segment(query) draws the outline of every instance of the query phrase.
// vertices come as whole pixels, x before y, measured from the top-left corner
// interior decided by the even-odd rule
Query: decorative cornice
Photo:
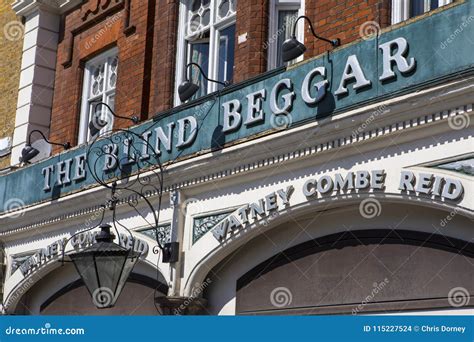
[[[205,183],[232,176],[265,168],[288,161],[301,159],[335,150],[335,149],[362,143],[366,142],[404,130],[412,129],[444,121],[452,122],[454,117],[461,116],[472,115],[473,111],[473,104],[469,104],[430,114],[419,116],[412,119],[399,121],[356,134],[348,135],[338,138],[326,140],[316,145],[295,150],[287,153],[283,153],[263,159],[259,159],[250,163],[244,164],[200,177],[190,179],[164,187],[164,192],[169,193],[174,190]],[[83,216],[89,214],[102,210],[103,205],[97,205],[35,222],[26,226],[7,227],[3,232],[0,232],[0,237],[4,237],[23,232],[60,221]],[[118,205],[125,205],[130,201],[134,200],[131,196],[121,200]],[[156,193],[151,193],[150,197],[156,196]]]
[[[84,0],[17,0],[12,3],[12,8],[16,13],[17,15],[24,16],[28,16],[36,10],[40,8],[44,9],[53,13],[62,14],[68,11],[74,7],[81,4]]]
[[[96,4],[94,9],[89,8],[82,17],[82,21],[87,21],[91,15],[91,19],[93,19],[101,14],[111,5],[112,1],[113,1],[118,4],[122,2],[124,0],[96,0]]]

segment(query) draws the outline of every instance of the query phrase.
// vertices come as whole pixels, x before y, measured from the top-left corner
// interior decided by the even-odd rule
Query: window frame
[[[411,18],[410,15],[410,10],[411,0],[392,0],[391,5],[391,24],[394,25],[407,20]],[[453,0],[439,0],[438,9],[453,2]],[[431,7],[430,0],[424,0],[425,13],[429,12]]]
[[[271,70],[277,68],[277,59],[278,55],[277,46],[277,37],[279,17],[279,11],[292,10],[298,10],[298,16],[305,15],[305,0],[270,0],[269,27],[267,41],[268,45],[267,50],[267,70]],[[300,20],[297,25],[297,38],[300,42],[304,42],[304,28],[305,22],[304,20]],[[295,60],[295,62],[301,62],[305,57],[302,55]]]
[[[179,98],[178,91],[178,87],[186,78],[185,70],[185,65],[191,61],[191,49],[188,47],[193,43],[198,43],[200,39],[190,42],[186,35],[187,19],[189,9],[188,5],[192,2],[190,0],[180,1],[179,10],[176,62],[174,101],[174,107],[182,104]],[[218,75],[219,65],[218,61],[219,57],[220,33],[223,30],[236,24],[237,13],[232,14],[228,17],[219,21],[217,19],[216,7],[217,0],[210,0],[210,14],[211,18],[208,30],[209,32],[209,51],[208,70],[204,70],[208,78],[218,80]],[[214,92],[218,90],[219,84],[212,82],[207,82],[207,87],[206,94]],[[237,37],[234,42],[237,44]],[[191,72],[188,68],[187,72]]]
[[[91,77],[93,66],[105,60],[106,61],[104,75],[104,80],[108,81],[109,64],[107,60],[112,57],[118,57],[118,48],[114,47],[92,58],[85,62],[83,74],[83,83],[81,97],[81,107],[79,124],[78,145],[88,143],[92,137],[90,136],[89,129],[90,116],[89,107],[90,101],[93,97],[89,97],[89,93],[91,82]],[[106,102],[105,99],[113,94],[116,99],[117,89],[117,81],[114,90],[104,90],[101,96],[102,100],[97,102]],[[100,131],[110,130],[110,127],[113,127],[113,118],[111,115],[112,121]],[[118,61],[118,69],[120,66],[120,61]],[[100,95],[95,97],[99,99]]]

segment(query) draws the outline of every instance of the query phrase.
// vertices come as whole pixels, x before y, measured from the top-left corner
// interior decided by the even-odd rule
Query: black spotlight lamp
[[[104,127],[109,123],[106,119],[102,119],[99,114],[98,116],[97,114],[97,110],[98,106],[103,106],[107,107],[111,114],[113,116],[117,118],[129,120],[133,122],[134,124],[138,124],[139,123],[139,119],[137,116],[127,117],[120,116],[116,114],[115,113],[108,104],[107,104],[103,102],[97,102],[95,105],[94,112],[95,114],[90,121],[88,126],[90,134],[93,137],[97,135],[101,130]]]
[[[71,146],[69,142],[63,143],[57,143],[49,141],[41,131],[37,130],[32,130],[29,135],[27,143],[24,148],[23,148],[21,153],[20,162],[28,163],[35,157],[39,154],[39,150],[31,146],[31,135],[32,137],[33,133],[36,133],[40,134],[43,139],[48,143],[52,145],[55,145],[63,147],[66,150],[70,148]]]
[[[305,16],[298,17],[293,26],[292,35],[289,39],[285,40],[282,46],[282,58],[284,62],[288,62],[301,56],[306,50],[305,45],[297,40],[295,32],[296,30],[297,22],[301,19],[307,20],[312,33],[315,38],[325,41],[329,43],[334,47],[340,46],[340,39],[338,38],[331,40],[317,35],[314,30],[311,20]]]
[[[185,78],[187,79],[179,85],[178,90],[179,97],[182,103],[191,98],[199,89],[199,86],[189,80],[189,78]],[[186,66],[185,71],[187,74],[187,69],[192,66],[196,66],[199,70],[204,79],[211,82],[223,85],[225,87],[229,85],[229,82],[222,82],[215,80],[209,79],[205,74],[199,64],[193,63],[188,63]]]
[[[100,309],[113,307],[117,300],[131,272],[138,260],[140,254],[117,244],[113,242],[115,237],[110,231],[111,226],[107,224],[102,224],[100,233],[95,237],[96,243],[82,251],[70,255],[71,260],[91,295],[94,305]]]

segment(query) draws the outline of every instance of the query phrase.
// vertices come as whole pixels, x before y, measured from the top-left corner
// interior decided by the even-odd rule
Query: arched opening
[[[361,212],[360,205],[347,204],[336,207],[306,206],[303,211],[293,210],[266,225],[257,225],[228,243],[221,244],[213,253],[220,256],[219,260],[208,258],[196,268],[194,274],[200,276],[188,279],[189,284],[206,281],[209,285],[204,293],[210,313],[227,315],[242,314],[361,314],[373,312],[389,312],[455,310],[465,309],[472,313],[474,288],[474,245],[472,239],[472,223],[470,219],[454,210],[450,212],[436,208],[415,203],[380,201],[379,215],[365,217]],[[225,254],[229,247],[234,248]]]
[[[160,314],[154,304],[154,297],[162,295],[167,295],[168,287],[162,275],[150,266],[143,263],[139,263],[129,277],[114,307],[99,310],[94,304],[90,294],[82,281],[78,276],[72,265],[68,264],[52,271],[42,278],[22,296],[13,314],[26,315],[143,315],[155,315]]]
[[[288,249],[277,254],[258,265],[238,279],[236,295],[236,314],[356,314],[416,310],[454,308],[461,299],[466,307],[471,298],[454,298],[453,288],[460,291],[457,295],[469,296],[474,293],[474,244],[440,235],[413,231],[380,229],[376,230],[347,231],[311,240]]]

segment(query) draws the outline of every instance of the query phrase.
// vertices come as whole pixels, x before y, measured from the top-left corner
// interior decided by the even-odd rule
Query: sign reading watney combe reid
[[[214,237],[221,242],[251,224],[261,220],[265,225],[281,211],[291,206],[290,201],[295,190],[294,185],[290,185],[285,188],[279,189],[256,201],[242,206],[216,224],[212,231]],[[337,194],[356,194],[354,193],[385,191],[386,174],[384,170],[376,170],[370,171],[363,170],[355,172],[349,172],[345,174],[337,173],[333,176],[327,175],[306,180],[301,190],[307,200],[326,197]],[[416,174],[410,171],[401,171],[398,189],[401,193],[407,193],[420,196],[424,195],[438,199],[453,201],[461,199],[464,193],[464,188],[462,182],[456,179],[437,176],[427,173],[420,173]],[[361,203],[361,215],[371,218],[380,215],[380,203],[374,199],[369,198]]]
[[[217,136],[221,147],[274,130],[274,120],[279,117],[288,117],[293,126],[330,115],[355,106],[370,102],[405,91],[411,91],[454,73],[474,68],[472,56],[473,45],[460,35],[474,36],[474,25],[463,26],[463,31],[444,48],[440,45],[458,28],[460,16],[474,12],[473,2],[466,2],[450,9],[382,34],[377,39],[362,41],[339,49],[286,70],[275,72],[224,90],[218,98],[211,96],[192,104],[176,108],[167,114],[132,128],[133,132],[140,135],[160,152],[159,160],[163,163],[213,150]],[[51,200],[96,184],[94,179],[86,167],[86,163],[94,164],[95,160],[86,160],[87,145],[75,149],[0,177],[0,204],[19,197],[25,205]],[[147,157],[153,163],[157,162],[153,156],[149,156],[144,144],[130,148],[128,144],[105,146],[120,159],[131,160],[131,174],[135,171],[133,163]],[[98,165],[105,174],[120,176],[113,158],[101,160]],[[106,145],[107,140],[98,140],[97,145]],[[6,204],[0,210],[7,211]]]

